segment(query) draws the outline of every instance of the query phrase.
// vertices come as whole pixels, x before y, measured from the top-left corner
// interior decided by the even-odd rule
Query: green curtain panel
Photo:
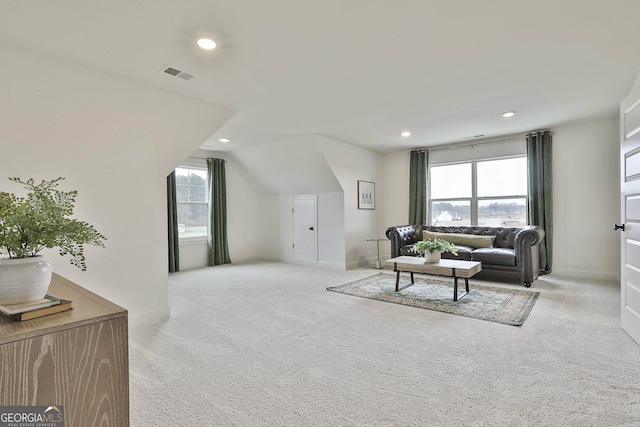
[[[208,251],[208,265],[212,266],[231,263],[228,250],[227,227],[226,190],[225,161],[223,159],[207,158],[208,172],[209,204]]]
[[[167,196],[168,218],[168,252],[169,272],[175,272],[179,271],[179,247],[178,230],[177,209],[176,184],[175,170],[167,178]]]
[[[427,211],[427,181],[428,159],[428,150],[413,150],[410,154],[410,175],[409,198],[409,211],[408,224],[415,225],[419,225],[428,224]]]
[[[546,274],[551,273],[552,269],[553,240],[552,183],[552,131],[529,133],[526,138],[527,146],[527,157],[529,178],[528,183],[528,218],[529,224],[542,227],[545,232],[545,236],[539,246],[540,252],[539,260],[540,264],[540,272]]]

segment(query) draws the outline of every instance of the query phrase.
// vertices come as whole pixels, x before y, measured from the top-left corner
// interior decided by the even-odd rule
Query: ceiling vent
[[[177,77],[184,80],[190,80],[195,77],[194,76],[190,74],[175,68],[169,66],[164,68],[163,67],[162,71],[167,74]]]

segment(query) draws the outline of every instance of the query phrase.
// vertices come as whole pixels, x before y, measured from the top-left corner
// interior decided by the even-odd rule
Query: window
[[[430,186],[429,211],[432,225],[522,226],[527,224],[527,163],[525,156],[507,158],[480,160],[451,164],[429,166]]]
[[[179,238],[207,237],[208,219],[207,184],[207,169],[188,167],[179,167],[175,169],[176,175],[176,188],[178,231]]]

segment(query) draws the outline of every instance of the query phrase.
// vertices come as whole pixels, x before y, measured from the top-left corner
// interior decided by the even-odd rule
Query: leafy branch
[[[432,240],[424,240],[416,242],[411,248],[410,250],[415,253],[419,254],[423,254],[428,251],[430,253],[437,251],[444,253],[445,252],[450,252],[454,255],[458,255],[458,248],[453,244],[440,238],[436,238]]]
[[[59,248],[60,255],[71,255],[70,263],[86,271],[84,244],[104,247],[105,236],[101,234],[91,225],[85,222],[70,218],[73,214],[77,191],[62,191],[56,188],[64,178],[60,177],[50,181],[41,181],[37,185],[33,179],[25,181],[15,177],[8,179],[22,185],[29,191],[25,198],[10,193],[0,192],[0,253],[6,254],[11,258],[21,258],[32,257],[45,248]]]

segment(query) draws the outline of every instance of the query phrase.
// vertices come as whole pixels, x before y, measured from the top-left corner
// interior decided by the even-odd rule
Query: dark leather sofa
[[[475,240],[466,236],[496,236],[490,247],[476,247],[464,245],[453,242],[459,248],[457,257],[450,253],[443,253],[442,258],[477,261],[482,262],[482,271],[474,277],[492,280],[518,283],[528,287],[537,279],[539,272],[539,251],[538,246],[545,234],[543,229],[537,226],[511,227],[450,226],[405,225],[387,228],[386,235],[391,240],[391,258],[404,255],[417,256],[409,249],[419,240],[423,240],[423,231],[435,233],[451,233],[463,235],[462,240]],[[493,238],[480,238],[485,241]]]

